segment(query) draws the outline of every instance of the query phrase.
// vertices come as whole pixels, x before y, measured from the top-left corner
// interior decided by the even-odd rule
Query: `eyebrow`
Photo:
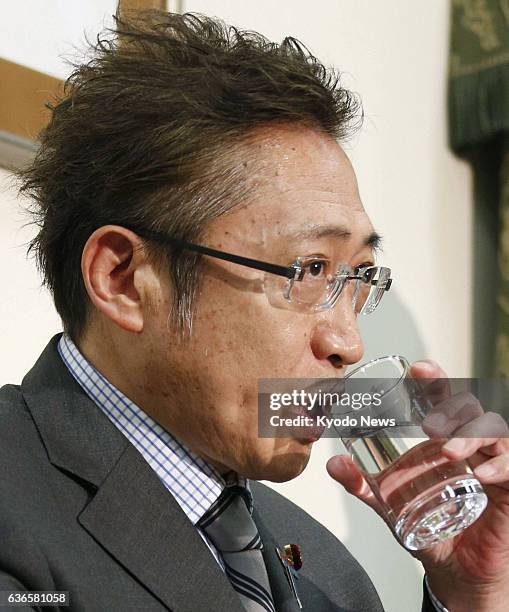
[[[347,240],[351,238],[352,234],[346,227],[338,225],[318,225],[287,234],[286,237],[298,240],[317,239],[328,237],[334,237],[343,240]],[[363,244],[375,250],[381,249],[382,243],[382,238],[377,232],[373,231],[364,239]]]

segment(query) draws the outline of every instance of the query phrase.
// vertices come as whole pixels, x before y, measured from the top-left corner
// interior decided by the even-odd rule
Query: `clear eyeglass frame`
[[[371,314],[377,307],[386,291],[390,289],[392,282],[390,268],[378,266],[359,267],[354,269],[342,263],[335,274],[312,275],[312,266],[318,262],[317,257],[299,257],[289,266],[283,266],[214,249],[186,241],[155,230],[124,225],[124,227],[144,238],[177,248],[184,249],[265,272],[263,286],[268,300],[273,306],[303,312],[321,312],[334,307],[346,287],[351,287],[351,300],[356,314]]]
[[[295,272],[293,277],[284,279],[271,274],[265,274],[264,288],[270,303],[276,306],[291,309],[297,311],[320,312],[334,307],[344,292],[348,291],[352,305],[357,315],[367,315],[375,311],[385,293],[392,286],[391,272],[390,268],[379,266],[367,266],[353,269],[345,264],[341,264],[335,274],[331,275],[313,276],[310,271],[310,266],[317,262],[316,258],[298,257],[291,266]]]

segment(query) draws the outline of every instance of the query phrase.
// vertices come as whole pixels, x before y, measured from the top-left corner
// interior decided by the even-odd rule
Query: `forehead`
[[[330,137],[308,128],[301,128],[294,126],[277,126],[259,130],[253,138],[247,151],[249,179],[254,196],[248,206],[234,211],[218,222],[245,240],[265,241],[271,238],[294,234],[304,235],[307,229],[338,226],[347,230],[354,237],[365,238],[373,229],[363,208],[354,171],[348,158],[339,145]]]

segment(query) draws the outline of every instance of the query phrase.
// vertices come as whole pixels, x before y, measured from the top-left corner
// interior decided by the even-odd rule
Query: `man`
[[[337,139],[344,138],[358,115],[357,100],[298,43],[290,38],[278,46],[253,33],[243,33],[210,19],[155,12],[127,22],[117,21],[116,38],[100,38],[91,61],[76,68],[41,137],[41,146],[33,165],[22,174],[22,190],[31,196],[40,230],[31,245],[63,323],[64,333],[54,337],[20,386],[6,385],[0,393],[2,479],[0,483],[0,591],[69,591],[71,610],[102,611],[151,610],[200,611],[299,610],[382,610],[380,601],[366,574],[337,540],[301,510],[256,480],[286,481],[299,475],[307,464],[313,443],[308,440],[257,437],[257,380],[266,377],[338,377],[361,358],[363,349],[355,318],[364,304],[355,298],[358,271],[375,265],[374,252],[379,240],[361,204],[353,170]],[[470,458],[491,499],[487,510],[475,525],[460,537],[421,553],[432,598],[425,587],[424,609],[474,610],[495,612],[506,608],[509,586],[509,454],[506,440],[471,438],[449,441],[449,457]],[[347,457],[332,457],[327,469],[347,490],[378,509],[360,473]],[[306,558],[296,581],[285,559],[284,544],[298,541]],[[418,362],[413,375],[433,378],[444,373],[432,362]],[[345,264],[351,272],[341,285],[335,273]]]

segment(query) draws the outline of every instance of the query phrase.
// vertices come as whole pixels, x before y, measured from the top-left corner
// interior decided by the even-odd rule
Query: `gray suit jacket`
[[[168,609],[177,612],[243,612],[239,598],[190,521],[139,453],[86,395],[67,370],[56,351],[59,335],[52,339],[31,371],[25,376],[21,386],[5,385],[0,391],[0,590],[69,590],[71,607],[62,610],[97,612],[160,612]],[[264,555],[278,612],[299,612],[274,547],[295,542],[302,546],[304,562],[297,584],[305,611],[382,612],[380,600],[366,573],[332,534],[295,505],[260,483],[253,483],[256,521],[265,547]]]

